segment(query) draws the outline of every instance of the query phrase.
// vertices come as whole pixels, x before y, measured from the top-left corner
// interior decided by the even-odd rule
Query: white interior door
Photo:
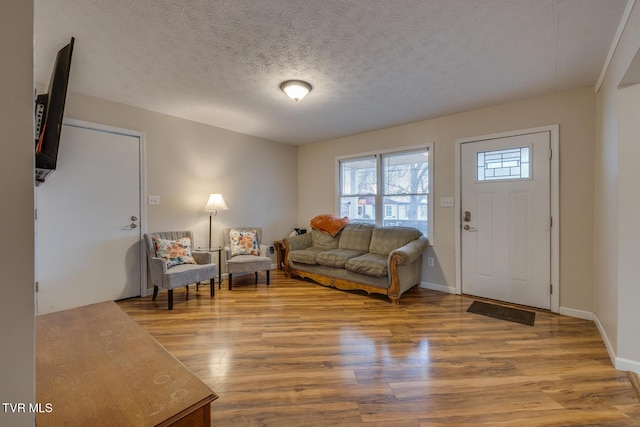
[[[36,188],[37,222],[37,245],[38,315],[108,300],[115,300],[141,295],[141,178],[140,169],[141,141],[140,137],[75,126],[63,125],[57,169],[47,180]]]
[[[463,293],[550,310],[551,257],[550,132],[539,132],[527,134],[463,143],[460,148],[461,212],[461,280]]]

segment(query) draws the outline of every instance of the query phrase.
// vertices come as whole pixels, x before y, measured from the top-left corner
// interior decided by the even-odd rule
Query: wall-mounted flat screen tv
[[[36,121],[35,140],[36,147],[35,152],[35,164],[36,172],[35,179],[36,185],[43,182],[56,169],[59,145],[63,119],[74,41],[72,36],[70,43],[58,51],[49,84],[48,93],[37,96],[35,104],[35,117]]]

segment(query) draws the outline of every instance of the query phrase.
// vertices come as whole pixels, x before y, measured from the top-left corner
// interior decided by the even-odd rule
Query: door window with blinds
[[[418,228],[427,237],[432,237],[432,216],[431,189],[432,175],[431,158],[432,146],[428,145],[399,151],[372,153],[360,156],[338,159],[338,169],[339,181],[338,196],[339,216],[346,216],[353,222],[363,222],[388,226],[406,226]]]

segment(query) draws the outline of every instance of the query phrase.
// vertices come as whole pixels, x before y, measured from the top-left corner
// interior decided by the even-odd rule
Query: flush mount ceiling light
[[[309,93],[312,88],[310,84],[304,81],[298,80],[289,80],[282,83],[280,87],[292,100],[298,101],[302,99]]]

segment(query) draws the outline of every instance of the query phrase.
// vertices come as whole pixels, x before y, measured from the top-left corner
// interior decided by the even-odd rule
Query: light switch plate
[[[153,206],[161,205],[160,204],[160,196],[154,195],[149,195],[148,198],[148,205]]]
[[[440,206],[443,207],[453,207],[454,205],[454,198],[452,197],[444,197],[440,198]]]

